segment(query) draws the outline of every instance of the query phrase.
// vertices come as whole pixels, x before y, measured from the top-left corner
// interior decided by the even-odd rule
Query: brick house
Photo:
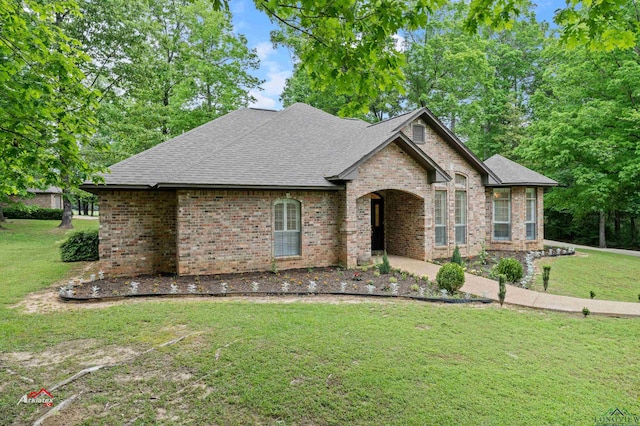
[[[456,244],[464,255],[476,255],[484,244],[489,249],[525,250],[543,247],[543,189],[557,182],[498,155],[482,162],[426,108],[375,124],[353,119],[341,119],[299,102],[280,112],[242,108],[112,166],[103,184],[86,183],[82,188],[100,196],[100,254],[102,266],[112,274],[176,273],[182,275],[208,274],[269,269],[274,258],[280,269],[341,264],[350,267],[369,260],[372,252],[385,250],[389,253],[424,260],[450,256]]]
[[[28,206],[36,206],[41,208],[56,209],[62,209],[62,189],[57,187],[49,187],[43,190],[37,189],[29,189],[26,191],[34,195],[30,197],[10,197],[11,201],[21,203]]]

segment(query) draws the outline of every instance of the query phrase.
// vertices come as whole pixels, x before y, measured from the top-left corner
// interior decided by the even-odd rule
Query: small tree
[[[585,318],[589,315],[590,315],[590,311],[587,307],[583,307],[582,312]]]
[[[551,266],[546,265],[544,266],[543,267],[543,284],[545,292],[546,292],[548,287],[550,275],[550,272]]]
[[[504,302],[506,295],[506,276],[500,273],[499,278],[499,290],[498,294],[500,305],[502,306]]]
[[[382,262],[378,267],[379,272],[382,274],[389,274],[391,270],[391,268],[387,254],[385,249],[383,254],[382,261]]]
[[[439,270],[436,276],[436,282],[440,290],[446,289],[449,294],[453,294],[463,286],[465,279],[464,270],[459,264],[453,263],[449,263],[442,266]]]
[[[460,252],[458,245],[456,245],[453,253],[451,262],[462,266],[462,260]]]

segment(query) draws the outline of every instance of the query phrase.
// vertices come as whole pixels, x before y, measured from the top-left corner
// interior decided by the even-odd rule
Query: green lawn
[[[123,363],[91,374],[53,392],[57,402],[81,391],[82,395],[63,414],[69,423],[112,425],[135,420],[135,424],[486,424],[490,425],[589,424],[611,407],[620,407],[640,415],[640,349],[639,320],[592,317],[490,306],[438,305],[408,301],[376,303],[261,303],[215,299],[178,299],[129,302],[97,309],[78,308],[46,314],[24,314],[6,305],[69,272],[67,267],[52,268],[57,261],[56,242],[63,238],[50,236],[47,225],[36,221],[16,221],[14,236],[0,235],[0,255],[32,246],[41,255],[33,262],[31,256],[13,256],[26,277],[48,273],[36,286],[23,287],[19,272],[7,285],[4,258],[0,270],[0,370],[0,411],[3,422],[31,423],[44,408],[16,404],[21,395],[59,381],[88,366],[109,362]],[[182,335],[190,335],[178,343],[144,354],[145,350]],[[35,380],[28,384],[21,376]]]
[[[626,255],[602,252],[593,250],[577,250],[579,255],[547,258],[540,260],[538,265],[541,272],[543,265],[550,265],[551,269],[548,293],[585,298],[590,298],[590,291],[594,291],[597,299],[637,302],[640,291],[640,258]],[[536,275],[532,289],[538,291],[544,291],[541,273]]]

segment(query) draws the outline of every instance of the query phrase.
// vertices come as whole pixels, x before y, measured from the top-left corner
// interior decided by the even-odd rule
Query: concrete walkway
[[[581,249],[585,249],[613,253],[627,255],[636,257],[640,257],[640,251],[610,248],[601,248],[581,245],[569,244],[569,243],[550,240],[544,240],[545,245],[560,247],[572,247]]]
[[[595,300],[549,294],[525,289],[507,284],[505,303],[533,308],[576,313],[581,313],[583,308],[587,307],[592,314],[600,314],[612,316],[640,316],[640,303]],[[460,291],[498,301],[498,285],[497,281],[470,274],[465,274],[465,284]],[[392,267],[421,275],[428,275],[430,280],[434,280],[439,269],[439,265],[399,256],[389,255],[389,260]]]

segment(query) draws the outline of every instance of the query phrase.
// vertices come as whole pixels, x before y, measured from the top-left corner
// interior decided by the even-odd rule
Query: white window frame
[[[411,138],[413,142],[418,144],[422,144],[426,142],[426,128],[427,127],[422,124],[416,123],[412,125],[412,133]],[[415,135],[415,129],[418,127],[422,128],[422,140],[416,140]]]
[[[537,192],[536,188],[525,188],[525,204],[526,208],[525,215],[525,235],[526,240],[536,240],[537,236]],[[531,233],[529,232],[531,229]]]
[[[434,197],[434,238],[435,246],[440,247],[447,246],[448,237],[447,236],[448,202],[447,199],[448,198],[448,194],[446,190],[442,190],[436,189]],[[444,241],[438,242],[438,230],[442,230],[444,237]],[[437,219],[438,207],[440,207],[441,219],[442,223],[438,223]],[[442,197],[442,199],[438,201],[438,197]]]
[[[495,188],[493,191],[493,230],[492,234],[493,240],[500,241],[511,241],[511,219],[512,215],[511,202],[511,188]],[[507,203],[508,209],[508,221],[500,221],[496,220],[496,207],[498,201],[503,201]],[[508,225],[508,236],[496,236],[496,225]],[[498,199],[496,195],[499,192],[505,191],[507,195],[507,199]]]
[[[461,245],[467,244],[467,222],[468,214],[467,191],[467,177],[457,173],[454,178],[455,188],[455,208],[454,212],[455,220],[455,243]],[[459,197],[463,196],[461,204]]]
[[[273,254],[275,258],[297,256],[301,256],[301,222],[302,218],[301,205],[299,201],[292,199],[275,200],[273,207],[274,223]],[[297,221],[293,224],[295,229],[290,229],[289,211],[288,206],[293,204],[296,208]],[[296,247],[287,249],[284,242],[281,240],[292,236],[297,238],[297,242]],[[276,212],[278,206],[282,206],[283,219],[282,220],[282,229],[277,229]]]

